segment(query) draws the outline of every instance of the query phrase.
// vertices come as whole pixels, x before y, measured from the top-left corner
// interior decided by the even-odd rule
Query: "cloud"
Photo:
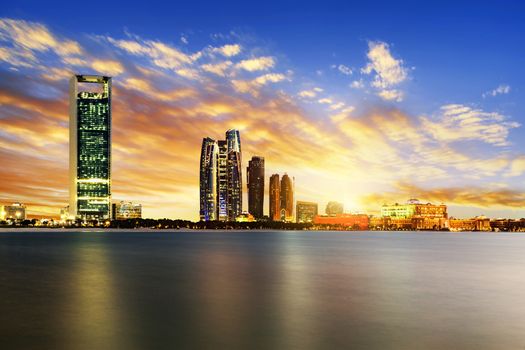
[[[474,109],[468,106],[457,104],[449,104],[441,107],[440,112],[432,118],[425,117],[421,117],[422,128],[432,136],[435,140],[443,142],[449,142],[471,140],[475,140],[497,146],[509,146],[508,137],[510,130],[519,127],[520,123],[508,121],[506,117],[496,112],[486,112],[480,109]]]
[[[221,47],[212,49],[215,52],[217,52],[227,57],[232,57],[238,55],[241,51],[241,46],[237,44],[228,44]]]
[[[361,79],[357,80],[354,80],[350,85],[351,88],[358,89],[363,89],[364,87],[364,81]]]
[[[497,87],[497,88],[487,92],[483,93],[482,96],[484,98],[491,96],[494,97],[498,95],[510,93],[511,89],[510,85],[502,84]]]
[[[360,71],[365,74],[373,74],[373,80],[371,84],[373,87],[379,90],[379,96],[387,100],[393,100],[398,101],[402,100],[402,94],[398,91],[389,89],[405,81],[408,76],[408,71],[403,65],[403,61],[392,56],[389,45],[386,43],[378,41],[371,41],[368,43],[369,49],[367,55],[369,63]]]
[[[224,77],[227,75],[227,70],[234,64],[230,61],[225,61],[215,64],[210,64],[212,63],[202,65],[201,67],[204,71],[215,74],[219,76]]]
[[[318,100],[318,103],[325,104],[331,104],[333,103],[332,99],[328,98],[322,98]]]
[[[389,101],[395,101],[399,102],[403,100],[404,95],[402,91],[394,89],[390,89],[392,90],[381,90],[378,92],[378,96],[379,96],[383,99]]]
[[[235,90],[241,93],[249,93],[254,96],[259,96],[259,89],[263,86],[269,83],[276,83],[285,80],[286,76],[280,73],[269,73],[258,77],[252,80],[232,80],[232,84]]]
[[[124,72],[124,68],[120,62],[116,61],[109,60],[105,61],[101,60],[93,60],[92,65],[91,65],[94,70],[103,75],[112,76],[116,76]]]
[[[329,109],[333,111],[336,110],[340,109],[345,106],[345,103],[341,102],[337,102],[339,103],[335,103],[331,105],[330,105]]]
[[[268,70],[270,68],[274,67],[275,61],[273,57],[265,56],[266,57],[261,57],[243,60],[239,62],[236,66],[238,68],[251,72],[264,70]]]
[[[342,64],[339,64],[337,67],[338,71],[343,74],[349,76],[353,74],[353,70],[349,67]]]
[[[0,53],[0,59],[14,66],[28,67],[33,66],[38,63],[35,53],[51,51],[62,58],[66,58],[77,55],[81,55],[83,51],[79,43],[75,41],[67,39],[62,39],[51,33],[47,27],[39,23],[21,20],[2,18],[0,20],[0,42],[6,43],[11,46],[1,48]]]
[[[487,208],[522,208],[525,201],[525,193],[521,190],[504,188],[500,189],[470,186],[454,187],[423,188],[407,183],[402,182],[395,185],[394,192],[377,193],[365,196],[360,200],[368,206],[376,208],[383,204],[397,203],[407,199],[409,194],[412,198],[417,198],[425,202],[442,203],[449,205],[454,205]]]

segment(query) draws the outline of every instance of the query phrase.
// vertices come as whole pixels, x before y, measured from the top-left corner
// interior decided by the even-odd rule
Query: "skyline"
[[[256,24],[249,31],[234,23],[221,33],[196,21],[193,29],[166,29],[162,35],[136,21],[133,26],[97,26],[96,31],[81,26],[77,31],[67,30],[71,23],[46,14],[0,19],[0,158],[5,165],[1,170],[0,201],[18,201],[38,207],[42,214],[66,206],[68,194],[67,178],[68,116],[68,78],[74,74],[100,74],[113,76],[113,199],[142,203],[145,217],[176,217],[195,220],[198,216],[200,144],[204,135],[216,139],[222,130],[237,129],[243,134],[244,168],[253,155],[266,157],[265,189],[270,174],[287,172],[296,178],[296,200],[317,202],[322,209],[330,201],[340,201],[348,211],[377,212],[381,205],[415,197],[426,201],[447,203],[451,215],[464,218],[476,215],[522,217],[525,200],[525,156],[523,152],[523,88],[519,79],[524,69],[518,61],[523,47],[507,45],[524,32],[517,22],[524,15],[497,12],[500,26],[487,38],[484,49],[469,31],[460,31],[466,37],[454,40],[448,31],[438,36],[439,23],[428,23],[427,31],[433,31],[437,48],[429,51],[429,43],[404,32],[405,40],[381,27],[365,26],[347,39],[348,46],[339,46],[333,37],[318,48],[308,50],[289,40],[297,32],[285,30],[282,38]],[[0,10],[0,17],[17,15],[16,5]],[[306,17],[326,21],[330,14],[322,12],[317,16],[300,12]],[[488,18],[490,14],[477,9],[472,18]],[[243,181],[243,210],[247,210],[247,191]],[[268,192],[264,193],[264,214],[268,215]],[[459,43],[471,43],[463,50],[456,50]],[[443,44],[448,35],[451,47]],[[311,39],[318,44],[318,35]]]

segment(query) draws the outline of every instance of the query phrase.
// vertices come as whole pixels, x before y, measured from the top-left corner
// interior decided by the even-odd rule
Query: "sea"
[[[507,233],[284,231],[84,230],[13,229],[0,231],[0,349],[354,349],[525,349],[525,233]]]

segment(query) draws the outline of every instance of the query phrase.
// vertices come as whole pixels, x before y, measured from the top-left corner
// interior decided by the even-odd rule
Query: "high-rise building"
[[[12,221],[21,221],[26,220],[26,207],[24,204],[20,203],[13,203],[12,205],[8,205],[0,206],[0,220],[5,221],[9,220]]]
[[[70,165],[70,212],[71,216],[84,219],[110,219],[111,211],[111,78],[106,76],[76,75],[70,79]]]
[[[325,211],[326,215],[331,216],[335,216],[343,214],[344,209],[343,204],[335,201],[330,201],[327,205]]]
[[[280,212],[280,180],[278,174],[274,174],[270,177],[269,186],[269,214],[270,220],[275,221],[281,221]]]
[[[242,212],[242,168],[240,134],[238,130],[228,130],[226,133],[226,140],[222,140],[216,141],[210,138],[204,138],[201,151],[200,174],[200,219],[206,221],[214,220],[227,221],[234,221]]]
[[[130,202],[121,201],[121,202],[112,204],[112,219],[115,220],[138,219],[142,218],[142,205]]]
[[[297,201],[296,206],[296,223],[312,223],[318,214],[318,204],[313,202]]]
[[[263,216],[264,194],[264,158],[257,156],[253,156],[249,163],[247,170],[247,178],[248,200],[248,212],[253,215],[257,219],[261,219]]]
[[[218,153],[218,143],[210,138],[204,138],[202,143],[200,165],[200,219],[206,221],[217,220],[218,211],[217,208],[217,183],[218,179],[217,172],[218,165],[217,161]]]
[[[285,173],[281,179],[280,198],[280,215],[281,221],[292,222],[293,218],[294,194],[293,182],[291,178]]]
[[[218,213],[217,217],[219,221],[228,221],[227,196],[228,198],[228,153],[227,142],[224,140],[219,140],[218,143],[217,173],[217,182],[218,186],[217,191],[217,203]]]
[[[233,129],[226,131],[226,135],[228,158],[227,166],[228,182],[227,208],[228,214],[228,221],[234,221],[242,212],[242,171],[241,148],[240,134],[238,130]]]

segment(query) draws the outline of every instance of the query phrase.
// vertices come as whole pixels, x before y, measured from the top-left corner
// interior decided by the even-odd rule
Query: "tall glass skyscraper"
[[[280,180],[278,174],[274,174],[270,177],[269,186],[269,212],[270,220],[275,221],[280,221]]]
[[[86,220],[93,219],[111,219],[111,78],[106,76],[76,75],[71,78],[70,83],[70,204],[70,215]]]
[[[281,221],[292,222],[293,220],[293,208],[294,204],[293,193],[294,192],[292,179],[286,174],[284,174],[281,180],[280,199],[280,211]]]
[[[249,213],[253,215],[257,219],[261,219],[263,216],[264,194],[264,158],[257,156],[253,156],[251,160],[249,161],[247,169],[247,178],[248,200],[248,209]]]
[[[233,222],[242,212],[242,176],[241,143],[239,130],[227,130],[226,135],[228,158],[227,168],[228,178],[228,192],[227,201],[228,219]]]
[[[217,182],[218,178],[217,173],[217,168],[218,146],[217,142],[209,138],[204,138],[202,143],[200,169],[200,219],[206,221],[217,220]]]
[[[212,139],[208,138],[203,139],[201,154],[200,171],[200,219],[207,221],[211,220],[230,221],[234,221],[242,212],[242,168],[240,135],[238,130],[228,130],[226,133],[226,140],[222,140],[216,141]]]

